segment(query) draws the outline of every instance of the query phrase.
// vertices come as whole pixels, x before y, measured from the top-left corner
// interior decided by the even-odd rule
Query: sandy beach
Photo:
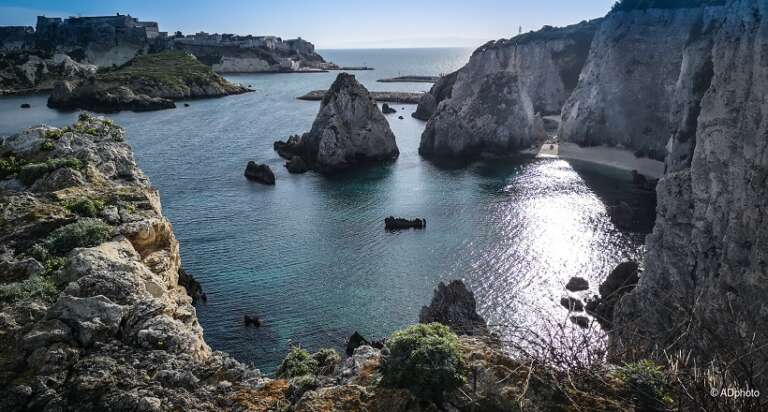
[[[635,170],[648,177],[659,178],[664,174],[664,163],[660,161],[644,158],[638,158],[630,151],[623,149],[602,146],[588,147],[581,147],[573,143],[562,143],[556,144],[545,143],[538,152],[536,156],[545,157],[558,157],[564,159],[571,159],[590,162],[613,167],[625,170]]]

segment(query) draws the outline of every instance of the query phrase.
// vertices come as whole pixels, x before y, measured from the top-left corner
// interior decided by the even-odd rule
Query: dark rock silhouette
[[[400,230],[413,228],[416,229],[424,229],[426,226],[426,219],[416,218],[411,220],[402,218],[396,218],[391,216],[384,219],[384,221],[386,230]]]
[[[455,280],[447,285],[441,282],[435,291],[430,305],[422,307],[419,319],[419,323],[440,323],[449,327],[459,335],[482,336],[490,335],[486,322],[477,312],[474,294],[468,290],[463,282],[459,280]]]
[[[268,185],[275,185],[275,178],[274,174],[269,166],[265,164],[258,164],[252,161],[249,161],[246,168],[244,175],[248,180],[256,181]]]

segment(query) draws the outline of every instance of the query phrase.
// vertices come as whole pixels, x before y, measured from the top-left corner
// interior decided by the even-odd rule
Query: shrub
[[[81,216],[86,217],[96,217],[98,213],[104,206],[104,201],[97,199],[93,200],[88,198],[82,198],[66,204],[66,208],[75,213]]]
[[[290,379],[289,384],[288,391],[288,398],[292,400],[293,402],[297,402],[306,392],[313,390],[319,387],[318,381],[316,377],[311,375],[303,375]]]
[[[45,139],[56,140],[62,137],[66,130],[62,129],[52,129],[46,131],[45,135]]]
[[[313,375],[317,372],[318,366],[318,362],[305,350],[299,347],[294,347],[281,364],[277,372],[278,377],[287,379],[307,375]]]
[[[394,333],[387,341],[386,346],[390,354],[383,359],[382,369],[383,379],[382,383],[387,386],[399,388],[407,388],[416,395],[423,398],[440,402],[444,392],[451,391],[459,387],[465,382],[464,373],[465,368],[459,347],[458,337],[446,326],[436,323],[415,325]]]
[[[98,219],[88,218],[84,218],[55,230],[46,238],[45,243],[46,248],[52,253],[61,254],[65,253],[77,247],[90,247],[95,246],[110,239],[114,235],[112,227]]]
[[[644,360],[627,364],[616,371],[616,377],[622,381],[627,386],[628,394],[639,409],[644,411],[667,410],[666,403],[670,401],[668,392],[669,388],[662,367],[649,360]]]
[[[54,149],[55,147],[54,143],[50,140],[45,140],[41,143],[40,148],[40,150],[43,151],[50,151]]]
[[[334,373],[341,362],[341,356],[335,349],[329,348],[324,348],[313,354],[312,357],[318,364],[317,373],[321,375],[330,375]]]
[[[38,179],[47,173],[62,167],[67,167],[75,169],[82,169],[82,163],[80,160],[73,158],[54,158],[41,163],[35,163],[27,164],[21,167],[18,172],[18,179],[24,184],[28,186],[34,183]]]
[[[16,175],[19,171],[21,167],[21,162],[17,160],[14,156],[10,156],[0,160],[0,180],[10,176]]]
[[[47,277],[34,276],[23,281],[9,284],[0,285],[0,302],[5,303],[13,303],[22,300],[27,300],[33,298],[38,298],[50,302],[57,296],[58,291],[53,280]]]

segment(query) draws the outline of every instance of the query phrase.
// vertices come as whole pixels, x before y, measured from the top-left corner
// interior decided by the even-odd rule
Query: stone
[[[590,321],[588,317],[584,316],[572,316],[569,318],[572,323],[583,329],[587,329],[589,327],[589,323]]]
[[[403,120],[405,118],[402,116],[398,116],[399,121],[400,120]]]
[[[192,299],[193,304],[199,301],[205,302],[207,301],[207,297],[203,291],[202,287],[200,283],[194,279],[195,278],[180,266],[178,276],[178,281],[179,285],[184,287],[188,294]]]
[[[28,109],[31,108],[31,105],[27,103],[24,103],[20,105],[20,108],[24,109]]]
[[[396,218],[396,217],[391,216],[384,219],[385,229],[390,231],[408,229],[424,229],[426,226],[426,219],[417,218],[413,219]]]
[[[275,148],[281,156],[289,159],[296,155],[300,156],[311,169],[326,173],[331,173],[367,164],[389,162],[399,157],[399,150],[388,122],[365,87],[358,82],[352,74],[340,73],[330,88],[323,97],[319,111],[310,131],[304,134],[298,139],[293,138],[286,142],[275,142]]]
[[[355,331],[349,338],[346,345],[346,355],[351,356],[357,348],[365,345],[369,345],[368,340],[363,337],[359,332]]]
[[[243,320],[244,318],[244,325],[247,327],[252,326],[257,328],[261,326],[261,321],[259,317],[258,316],[244,315]]]
[[[115,304],[104,296],[98,296],[83,298],[61,295],[47,315],[48,319],[59,319],[73,329],[75,338],[84,346],[89,346],[94,340],[112,337],[116,335],[126,311],[125,307]]]
[[[394,109],[389,106],[389,104],[385,103],[382,104],[382,108],[381,110],[383,114],[392,114],[397,112],[398,111]]]
[[[252,161],[249,161],[246,168],[244,175],[247,179],[268,185],[275,185],[275,176],[271,169],[268,165],[264,164],[258,164]]]
[[[474,295],[461,280],[454,280],[447,285],[441,282],[436,289],[430,305],[422,307],[419,317],[419,323],[430,323],[437,322],[449,327],[456,333],[460,335],[477,336],[489,336],[490,332],[484,319],[477,312],[477,306]]]
[[[581,277],[571,277],[565,286],[566,290],[573,292],[585,291],[589,289],[589,282],[585,279]]]
[[[607,278],[599,285],[600,296],[596,296],[587,301],[586,308],[587,313],[593,316],[604,330],[611,331],[614,326],[614,313],[618,304],[621,300],[623,296],[629,293],[635,288],[639,281],[639,267],[637,263],[633,262],[623,262],[611,271]]]

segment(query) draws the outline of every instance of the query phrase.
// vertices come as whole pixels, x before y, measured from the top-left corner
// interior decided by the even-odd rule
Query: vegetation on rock
[[[55,230],[47,237],[44,243],[45,247],[51,252],[57,254],[62,254],[79,247],[90,247],[95,246],[112,238],[114,234],[114,229],[109,225],[98,219],[90,218],[84,218]]]
[[[47,173],[63,167],[66,167],[74,169],[81,169],[83,165],[80,160],[73,158],[55,158],[39,163],[31,163],[20,167],[17,176],[22,183],[28,186],[34,183],[38,179]]]
[[[318,362],[307,351],[300,347],[294,347],[285,358],[281,364],[277,372],[278,377],[288,379],[308,375],[312,375],[316,373],[318,368]]]
[[[389,354],[384,358],[382,366],[383,384],[390,387],[409,389],[416,395],[425,399],[441,401],[445,392],[449,392],[461,386],[465,381],[464,373],[465,367],[460,351],[458,337],[446,326],[436,323],[414,325],[400,331],[395,332],[388,340],[386,344]]]

